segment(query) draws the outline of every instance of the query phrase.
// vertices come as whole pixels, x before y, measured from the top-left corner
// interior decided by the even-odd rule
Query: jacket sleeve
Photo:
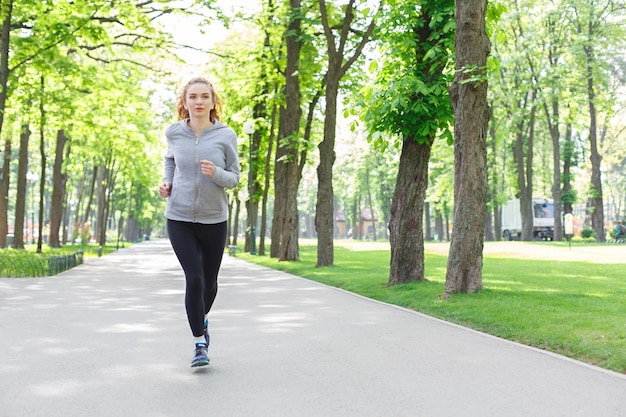
[[[176,164],[170,144],[168,139],[168,146],[166,154],[164,158],[164,174],[162,182],[165,183],[172,183]]]
[[[217,167],[213,176],[212,179],[217,185],[228,189],[235,188],[239,183],[240,173],[240,169],[238,157],[237,140],[236,136],[233,131],[225,145],[225,168]]]

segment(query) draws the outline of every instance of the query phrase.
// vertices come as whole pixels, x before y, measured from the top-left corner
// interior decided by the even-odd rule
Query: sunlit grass
[[[41,255],[58,256],[67,255],[79,251],[83,251],[85,257],[97,257],[99,245],[95,243],[85,245],[71,244],[64,245],[58,248],[53,248],[46,244],[42,245]],[[33,255],[37,255],[37,244],[25,244],[23,249],[15,249],[7,248],[2,250],[6,252],[0,252],[1,253],[10,254]],[[124,242],[123,247],[121,244],[117,248],[115,243],[106,244],[102,249],[101,255],[106,255],[124,247],[128,247],[132,245],[132,243]]]
[[[266,266],[347,290],[377,300],[413,309],[420,312],[497,336],[551,351],[622,373],[626,373],[626,276],[623,264],[606,264],[582,262],[568,262],[484,257],[483,290],[476,294],[458,294],[446,299],[441,297],[444,290],[447,257],[426,253],[426,281],[409,283],[388,287],[389,261],[389,250],[364,250],[335,246],[335,262],[331,267],[315,268],[317,252],[314,245],[300,244],[300,262],[279,262],[266,256],[253,256],[239,252],[238,257]]]

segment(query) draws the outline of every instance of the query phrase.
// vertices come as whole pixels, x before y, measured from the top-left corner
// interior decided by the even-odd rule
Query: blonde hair
[[[220,119],[222,108],[222,101],[210,82],[206,78],[200,77],[190,79],[182,90],[177,100],[177,108],[178,120],[181,120],[189,118],[189,111],[185,107],[185,100],[187,92],[190,86],[197,83],[202,83],[208,86],[211,92],[214,107],[211,111],[209,116],[212,123]]]

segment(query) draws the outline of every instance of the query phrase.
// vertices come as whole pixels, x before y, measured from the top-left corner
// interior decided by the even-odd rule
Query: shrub
[[[595,239],[594,237],[590,237],[584,238],[580,236],[574,236],[571,238],[571,242],[578,243],[595,243]]]
[[[592,228],[587,227],[582,230],[581,235],[584,238],[594,238],[595,240],[595,230]]]

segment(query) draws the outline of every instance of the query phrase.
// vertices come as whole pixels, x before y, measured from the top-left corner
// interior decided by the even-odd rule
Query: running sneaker
[[[195,347],[195,353],[193,358],[191,362],[191,367],[197,367],[204,366],[209,364],[209,360],[207,352],[207,345],[201,343],[197,343]]]
[[[204,325],[204,336],[206,343],[207,346],[211,345],[210,344],[210,336],[208,332],[208,318],[205,318]]]

